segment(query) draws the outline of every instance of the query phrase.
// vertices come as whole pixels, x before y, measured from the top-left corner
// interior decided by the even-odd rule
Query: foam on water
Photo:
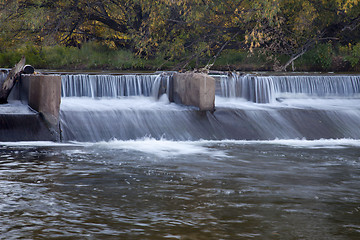
[[[4,142],[0,142],[0,147],[21,148],[53,147],[58,148],[62,148],[64,152],[70,151],[70,154],[74,154],[72,147],[76,147],[76,151],[84,154],[89,149],[122,150],[126,152],[138,152],[153,155],[162,158],[168,158],[192,156],[207,156],[213,158],[225,158],[230,157],[228,150],[228,146],[273,145],[277,147],[281,146],[299,149],[333,149],[360,148],[360,140],[352,139],[323,139],[317,140],[295,139],[278,139],[266,141],[226,140],[215,141],[211,140],[189,141],[175,141],[164,139],[159,140],[152,138],[144,138],[136,140],[129,140],[125,141],[119,140],[104,141],[93,143],[76,142],[60,143],[42,141]],[[80,147],[84,149],[79,149]]]
[[[276,106],[284,106],[288,107],[313,109],[330,110],[360,110],[360,99],[344,99],[338,98],[320,99],[309,98],[305,99],[282,99],[281,101],[273,105]]]
[[[215,106],[218,107],[239,109],[250,110],[266,110],[282,108],[305,109],[333,110],[360,110],[360,99],[355,98],[355,99],[329,98],[325,99],[313,98],[282,98],[277,101],[271,103],[265,104],[261,104],[248,101],[244,99],[238,98],[228,98],[216,96],[215,101]]]
[[[151,138],[142,138],[144,139],[126,141],[114,140],[107,142],[100,142],[93,144],[88,145],[102,148],[113,149],[120,149],[134,151],[144,152],[144,153],[156,155],[160,157],[171,157],[185,155],[210,155],[214,157],[226,157],[226,155],[223,151],[217,150],[212,149],[207,147],[208,141],[172,141],[164,139],[159,140]]]
[[[176,141],[164,139],[159,140],[152,138],[144,138],[136,140],[118,140],[104,141],[93,143],[75,142],[59,143],[48,141],[31,141],[9,142],[0,142],[0,146],[17,147],[71,147],[76,146],[105,148],[112,149],[120,149],[138,151],[163,156],[189,155],[204,154],[210,154],[215,156],[224,157],[227,155],[223,152],[213,150],[215,149],[208,148],[215,145],[256,145],[261,144],[276,145],[280,145],[298,148],[313,149],[326,148],[331,149],[353,147],[360,148],[360,140],[356,139],[321,139],[317,140],[295,139],[279,139],[262,141],[258,140],[218,140],[182,141]]]
[[[61,108],[68,111],[98,111],[121,110],[177,110],[196,109],[193,107],[188,107],[169,102],[167,95],[163,94],[158,100],[152,98],[141,96],[136,96],[113,98],[105,98],[97,99],[85,97],[72,97],[62,98],[61,104]],[[348,110],[360,109],[359,99],[315,99],[309,98],[305,99],[301,98],[293,98],[289,99],[285,98],[279,101],[268,104],[260,104],[243,100],[245,99],[228,98],[216,96],[215,101],[215,107],[249,110],[262,110],[278,108],[307,108],[327,110],[343,110],[350,109]]]
[[[138,96],[115,98],[106,98],[96,99],[85,97],[77,98],[79,97],[74,97],[62,98],[61,109],[68,111],[103,111],[126,110],[182,110],[187,109],[177,105],[169,102],[168,98],[165,93],[157,101],[153,98],[146,97],[142,96]]]
[[[242,98],[225,98],[227,97],[216,96],[215,99],[215,107],[231,108],[238,109],[250,110],[257,109],[265,109],[269,107],[269,104],[266,105],[262,104],[258,104],[253,102],[248,101]]]
[[[220,141],[217,143],[228,144],[237,144],[244,145],[259,144],[280,145],[297,148],[312,149],[338,149],[347,148],[351,147],[360,148],[360,139],[321,139],[317,140],[295,139],[276,139],[274,140],[269,140],[263,141],[257,140],[253,141],[239,140],[226,140]]]

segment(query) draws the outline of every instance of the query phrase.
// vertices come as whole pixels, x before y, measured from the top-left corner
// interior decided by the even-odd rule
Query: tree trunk
[[[295,60],[300,57],[304,54],[306,53],[307,49],[304,49],[303,51],[297,54],[292,56],[290,59],[290,60],[287,61],[286,64],[285,64],[278,69],[281,71],[286,71],[287,67],[291,64],[292,64],[293,72],[294,70],[294,65],[293,65]]]
[[[7,99],[15,83],[15,81],[19,79],[22,70],[25,65],[25,57],[23,56],[22,58],[9,73],[7,77],[0,88],[0,104],[4,104],[7,103]]]

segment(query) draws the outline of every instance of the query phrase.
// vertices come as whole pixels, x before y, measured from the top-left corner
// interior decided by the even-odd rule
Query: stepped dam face
[[[176,94],[173,75],[93,75],[77,74],[56,76],[58,100],[61,100],[58,124],[61,139],[52,140],[48,127],[52,119],[28,106],[32,104],[19,88],[13,90],[9,104],[0,106],[0,220],[1,238],[10,239],[213,239],[360,239],[360,118],[359,77],[342,75],[320,76],[276,76],[236,75],[212,76],[215,80],[215,108],[211,111],[199,111],[200,107],[176,103]],[[30,84],[31,92],[44,92],[39,86]],[[179,84],[179,89],[185,86],[191,89],[197,85]],[[20,87],[26,87],[26,81],[20,83]]]
[[[360,89],[360,76],[323,75],[281,76],[267,76],[239,75],[234,74],[231,76],[224,76],[220,77],[220,88],[219,95],[224,97],[233,98],[242,98],[257,103],[272,103],[281,98],[292,98],[296,97],[309,98],[348,98],[359,97]]]
[[[60,115],[60,123],[63,141],[107,141],[112,139],[125,140],[147,137],[158,139],[183,140],[197,140],[201,139],[212,140],[232,139],[241,140],[304,139],[332,139],[345,138],[360,139],[360,131],[358,124],[360,117],[359,99],[360,95],[360,76],[335,75],[327,76],[264,76],[246,75],[216,76],[216,84],[215,111],[199,111],[194,107],[177,105],[170,102],[172,96],[171,87],[172,76],[164,74],[165,75],[62,75],[62,101]]]
[[[306,139],[310,140],[323,139],[360,138],[360,130],[358,126],[360,119],[360,76],[350,75],[308,75],[276,76],[240,75],[236,74],[215,76],[215,108],[211,111],[199,111],[198,107],[175,104],[174,79],[173,74],[106,75],[70,74],[61,76],[61,101],[59,117],[59,136],[55,137],[46,133],[46,116],[18,103],[16,99],[22,98],[22,103],[27,104],[27,96],[22,97],[21,87],[13,91],[11,98],[16,103],[0,109],[0,117],[3,123],[0,135],[2,141],[25,140],[46,140],[91,142],[116,140],[134,140],[146,137],[158,139],[189,141],[200,140],[222,140],[226,139],[241,140]],[[0,72],[0,81],[4,80],[7,72]],[[191,85],[188,90],[181,90],[184,92],[193,90]],[[18,124],[23,119],[25,124]]]

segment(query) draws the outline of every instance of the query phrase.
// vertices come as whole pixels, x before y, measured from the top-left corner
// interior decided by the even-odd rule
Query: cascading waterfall
[[[301,93],[305,94],[309,96],[326,97],[351,97],[360,93],[360,76],[278,76],[271,78],[275,79],[276,87],[275,92],[280,93]]]
[[[81,74],[83,75],[62,75],[62,97],[82,97],[99,98],[103,97],[114,98],[125,96],[152,96],[157,97],[161,94],[167,92],[167,84],[171,76],[167,75],[87,75]]]
[[[360,94],[360,76],[272,76],[238,75],[234,74],[226,78],[224,77],[220,78],[221,96],[229,98],[243,98],[249,101],[260,103],[268,103],[273,102],[278,98],[291,96],[292,97],[301,96],[321,98],[332,97],[345,97],[345,98],[357,96]]]
[[[219,95],[224,97],[231,98],[243,98],[249,101],[260,103],[269,103],[273,97],[275,88],[274,82],[271,77],[258,77],[250,75],[236,76],[238,75],[234,74],[228,77],[224,77],[224,76],[220,78],[220,86],[221,90]]]
[[[64,75],[62,79],[62,102],[60,116],[60,122],[63,141],[107,141],[115,138],[120,140],[136,139],[147,137],[159,139],[163,138],[175,140],[224,139],[259,140],[304,138],[308,139],[333,138],[360,138],[360,129],[357,125],[360,121],[360,105],[356,102],[359,94],[360,76],[265,76],[243,75],[223,76],[217,77],[220,86],[217,91],[218,99],[230,99],[230,102],[224,101],[217,104],[215,112],[200,112],[193,108],[178,105],[163,100],[155,100],[163,93],[171,94],[171,75]],[[276,98],[286,97],[284,101],[276,101]],[[228,105],[235,101],[243,105]],[[236,98],[242,98],[249,101],[240,101]],[[299,94],[303,97],[298,101]],[[263,104],[275,102],[278,104]]]
[[[163,134],[163,130],[167,126],[160,126],[159,123],[164,117],[163,108],[157,108],[157,99],[164,94],[170,95],[169,90],[171,75],[165,74],[158,75],[62,75],[62,102],[60,114],[60,123],[62,130],[62,140],[93,141],[108,140],[113,138],[124,139],[131,139],[141,137],[141,136]],[[166,101],[164,106],[166,109]]]

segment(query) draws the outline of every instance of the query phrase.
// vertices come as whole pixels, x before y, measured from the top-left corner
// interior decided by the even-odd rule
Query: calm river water
[[[360,239],[360,140],[318,140],[312,141],[298,140],[248,141],[197,141],[189,142],[146,139],[132,141],[116,141],[92,143],[80,143],[74,142],[63,144],[44,142],[30,142],[0,143],[0,239]]]

